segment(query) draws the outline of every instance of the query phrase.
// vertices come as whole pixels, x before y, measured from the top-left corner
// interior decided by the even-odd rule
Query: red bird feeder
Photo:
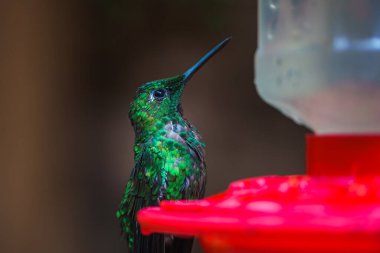
[[[380,73],[378,68],[380,64],[379,1],[367,0],[356,1],[338,0],[325,1],[317,0],[259,0],[259,46],[256,56],[256,82],[259,95],[266,101],[297,122],[308,126],[318,134],[307,137],[307,175],[259,177],[233,182],[225,192],[202,200],[190,201],[163,201],[160,206],[143,209],[137,214],[143,233],[167,233],[182,236],[193,236],[198,237],[205,251],[211,253],[243,253],[247,252],[264,253],[320,253],[380,253]]]
[[[211,253],[236,252],[332,252],[352,252],[371,253],[380,252],[380,177],[376,176],[380,171],[380,136],[309,136],[308,141],[308,175],[258,177],[239,181],[232,183],[226,192],[201,200],[191,201],[163,201],[160,207],[147,208],[138,213],[138,219],[145,234],[154,233],[167,233],[182,236],[194,236],[199,238],[205,251]],[[332,173],[333,168],[338,168],[338,173]]]

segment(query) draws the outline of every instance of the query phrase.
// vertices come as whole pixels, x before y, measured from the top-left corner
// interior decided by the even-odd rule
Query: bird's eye
[[[167,91],[164,89],[160,88],[158,89],[157,89],[153,91],[152,92],[152,97],[157,100],[161,100],[165,98],[167,94]]]

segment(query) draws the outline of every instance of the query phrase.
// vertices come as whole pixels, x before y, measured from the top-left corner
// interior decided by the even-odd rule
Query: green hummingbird
[[[168,200],[199,199],[204,197],[206,181],[206,168],[204,156],[204,145],[196,128],[184,118],[181,103],[181,97],[186,84],[198,69],[229,42],[231,38],[227,38],[217,45],[203,57],[192,67],[183,74],[168,78],[149,82],[138,88],[137,94],[130,106],[129,117],[135,132],[134,157],[134,167],[132,171],[116,215],[120,221],[122,232],[127,241],[130,252],[136,253],[165,252],[191,252],[193,239],[175,237],[171,235],[155,234],[148,236],[142,235],[136,219],[136,214],[141,208],[159,205],[161,200]]]

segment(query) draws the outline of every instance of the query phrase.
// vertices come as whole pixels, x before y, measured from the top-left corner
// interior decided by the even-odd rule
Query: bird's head
[[[178,121],[182,116],[181,97],[185,86],[190,79],[202,65],[221,49],[229,42],[230,38],[227,38],[216,46],[192,67],[183,74],[174,77],[148,82],[139,87],[137,94],[131,104],[129,114],[130,119],[135,129],[136,133],[141,132],[146,132],[151,134],[160,130],[170,121]]]

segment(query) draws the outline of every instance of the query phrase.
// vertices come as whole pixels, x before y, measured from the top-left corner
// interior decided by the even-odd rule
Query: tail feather
[[[160,234],[155,234],[148,236],[144,236],[140,234],[138,234],[136,239],[135,246],[134,245],[133,253],[165,253],[164,240],[164,235]]]
[[[135,236],[136,241],[135,242],[133,250],[131,253],[191,253],[193,241],[193,238],[185,238],[187,239],[175,237],[171,235],[157,234],[153,234],[148,236],[144,236],[139,232]]]
[[[165,247],[165,253],[191,253],[193,242],[194,239],[192,238],[186,238],[173,237],[173,240],[169,243],[166,242]]]

